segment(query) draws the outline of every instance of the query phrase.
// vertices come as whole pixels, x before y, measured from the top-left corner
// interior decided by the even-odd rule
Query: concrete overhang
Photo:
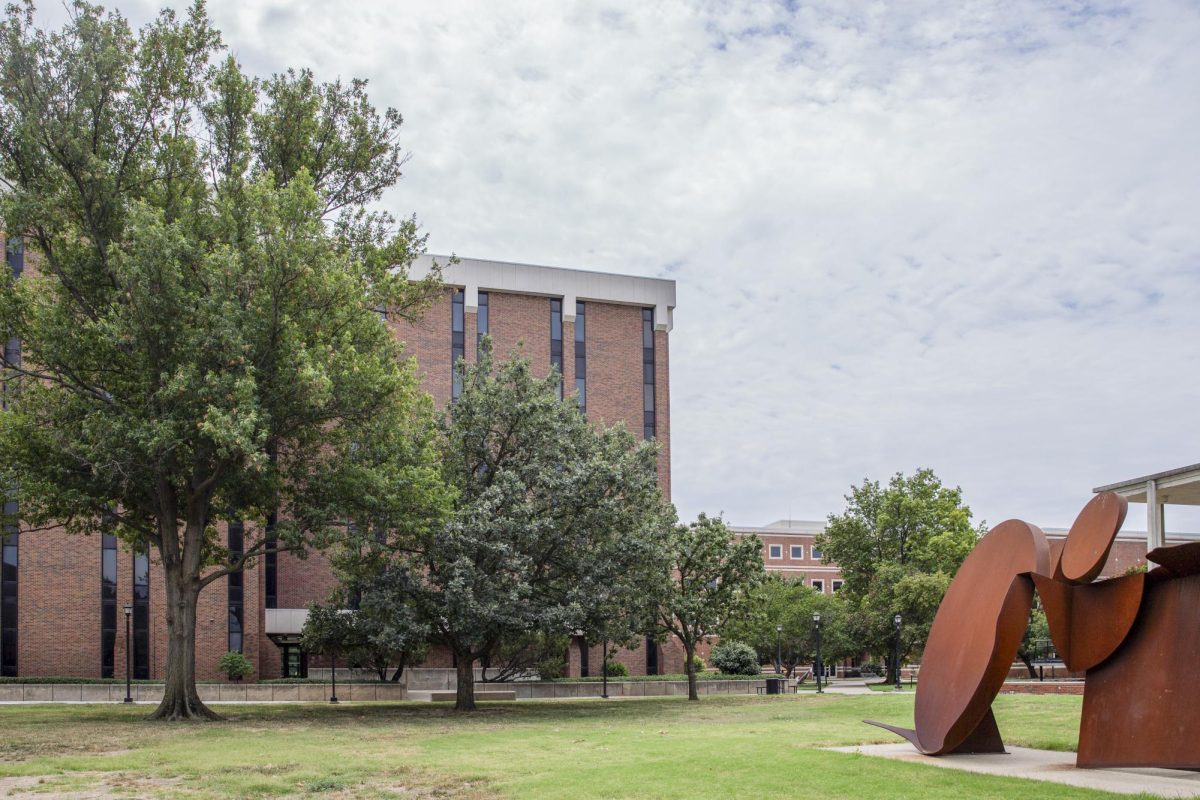
[[[1146,503],[1149,487],[1152,483],[1157,489],[1157,502],[1174,505],[1200,505],[1200,464],[1169,470],[1094,488],[1095,493],[1111,491],[1124,497],[1130,502]]]
[[[309,611],[303,608],[265,609],[265,633],[269,636],[297,636],[301,633]]]

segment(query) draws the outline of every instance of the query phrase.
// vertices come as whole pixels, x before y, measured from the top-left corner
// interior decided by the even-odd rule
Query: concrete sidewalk
[[[1187,798],[1200,797],[1200,774],[1181,770],[1145,768],[1080,769],[1075,767],[1075,753],[1051,751],[1009,746],[1009,754],[955,755],[932,757],[919,754],[908,742],[845,747],[825,748],[834,751],[860,754],[940,767],[1001,776],[1047,781],[1122,794],[1149,794],[1166,798]]]

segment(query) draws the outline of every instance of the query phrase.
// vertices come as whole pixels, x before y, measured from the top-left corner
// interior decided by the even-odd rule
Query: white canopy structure
[[[1112,491],[1124,497],[1131,502],[1147,504],[1147,552],[1165,544],[1165,521],[1164,508],[1166,504],[1200,506],[1200,464],[1183,467],[1095,488],[1094,492]]]

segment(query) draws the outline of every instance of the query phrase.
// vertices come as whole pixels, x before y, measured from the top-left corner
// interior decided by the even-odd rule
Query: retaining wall
[[[329,684],[198,684],[199,697],[205,702],[301,702],[328,701],[330,694]],[[0,702],[89,702],[102,703],[123,701],[126,689],[123,684],[30,684],[0,684]],[[339,700],[354,701],[400,701],[408,698],[404,685],[372,684],[338,684],[337,691]],[[133,684],[130,695],[138,702],[156,702],[162,699],[164,689],[163,684]]]

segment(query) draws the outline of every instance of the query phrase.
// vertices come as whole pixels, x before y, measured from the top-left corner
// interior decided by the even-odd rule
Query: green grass
[[[477,714],[461,715],[444,706],[422,704],[220,706],[228,721],[174,726],[143,721],[148,707],[57,705],[0,707],[0,797],[18,790],[49,794],[101,788],[106,795],[138,797],[256,797],[304,795],[327,797],[517,797],[562,798],[618,797],[705,798],[813,796],[832,798],[1078,798],[1110,796],[1049,783],[1039,784],[815,749],[819,747],[896,740],[888,732],[861,724],[864,718],[911,725],[912,695],[808,695],[775,697],[713,696],[694,704],[678,698],[488,704]],[[1011,744],[1070,751],[1075,745],[1081,698],[1062,696],[1004,696],[995,704],[1001,730]]]

